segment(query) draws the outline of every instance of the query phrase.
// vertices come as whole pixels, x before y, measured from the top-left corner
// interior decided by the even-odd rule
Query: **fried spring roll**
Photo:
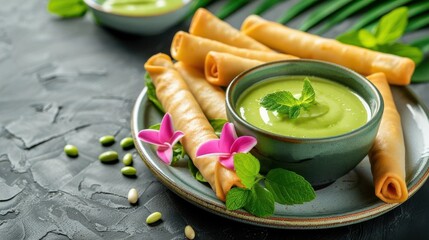
[[[370,160],[376,196],[386,203],[400,203],[406,201],[408,197],[408,191],[405,179],[405,147],[400,116],[396,108],[390,88],[385,76],[383,73],[377,73],[366,77],[379,89],[384,101],[384,111],[378,133],[373,146],[368,155]]]
[[[174,65],[190,88],[190,90],[200,106],[205,115],[209,119],[227,119],[226,115],[225,102],[225,91],[218,87],[213,85],[206,81],[203,73],[199,70],[193,67],[186,65],[181,62],[176,62]]]
[[[219,162],[217,157],[204,157],[196,158],[196,151],[198,146],[208,140],[217,139],[216,134],[189,89],[179,72],[175,69],[173,63],[168,55],[160,53],[153,56],[145,63],[144,67],[151,77],[156,88],[156,94],[166,112],[170,113],[173,121],[174,128],[181,131],[186,135],[180,140],[187,153],[201,173],[211,186],[216,195],[220,200],[224,201],[226,194],[232,186],[242,186],[240,180],[234,172],[222,166]]]
[[[244,20],[241,29],[242,32],[274,50],[304,58],[317,59],[336,63],[345,66],[365,75],[380,72],[384,72],[390,84],[401,85],[406,85],[410,83],[415,66],[414,62],[411,59],[383,53],[341,43],[333,39],[329,39],[292,29],[278,23],[268,21],[255,15],[251,15]]]
[[[214,40],[233,46],[241,48],[244,48],[262,51],[273,51],[262,44],[242,33],[238,30],[227,23],[218,18],[207,10],[203,8],[199,8],[195,13],[192,19],[189,30],[190,34]]]
[[[246,58],[240,57],[227,53],[217,52],[211,51],[206,55],[204,70],[207,81],[214,85],[226,87],[237,75],[244,71],[262,64],[266,62]]]
[[[242,57],[263,61],[271,61],[289,59],[296,59],[297,57],[280,53],[251,50],[230,46],[220,42],[192,35],[183,31],[179,31],[174,36],[171,47],[171,54],[173,58],[186,64],[202,69],[204,66],[205,57],[209,51],[225,52]]]

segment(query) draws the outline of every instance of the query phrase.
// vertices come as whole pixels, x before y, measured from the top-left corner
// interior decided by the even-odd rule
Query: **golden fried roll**
[[[205,61],[204,71],[207,81],[214,85],[226,87],[237,75],[244,71],[262,64],[266,62],[246,58],[240,57],[227,53],[218,52],[210,51],[207,55]]]
[[[327,61],[345,66],[354,70],[364,75],[369,75],[373,73],[382,72],[385,74],[390,84],[401,85],[406,85],[410,83],[413,72],[414,72],[415,64],[411,59],[390,54],[383,53],[355,46],[344,44],[333,39],[328,39],[290,28],[275,22],[268,21],[255,15],[251,15],[244,20],[241,29],[242,32],[269,47],[275,50],[302,58],[316,59]]]
[[[262,51],[273,51],[262,44],[242,33],[238,30],[226,22],[223,21],[204,8],[199,8],[195,13],[192,19],[189,30],[190,34],[214,40],[225,43],[225,44],[241,48],[244,48]]]
[[[168,55],[160,53],[153,56],[145,63],[144,67],[151,77],[156,88],[156,94],[166,112],[170,113],[173,123],[175,129],[184,132],[184,137],[180,140],[190,158],[210,185],[220,200],[225,201],[226,193],[234,186],[242,186],[240,181],[235,172],[224,167],[220,164],[217,157],[202,157],[196,158],[196,152],[199,145],[209,140],[217,139],[216,134],[201,109],[179,72],[175,69],[173,63]]]
[[[182,31],[178,31],[174,36],[171,47],[171,56],[175,59],[184,63],[198,68],[203,69],[206,56],[210,50],[211,51],[224,52],[243,57],[267,62],[270,61],[290,59],[296,59],[297,57],[280,53],[260,51],[234,47],[220,42],[200,37]]]
[[[401,123],[400,115],[397,110],[394,101],[389,85],[383,73],[377,73],[366,77],[379,89],[384,101],[384,110],[379,130],[374,143],[368,155],[370,160],[376,196],[386,203],[400,203],[408,200],[408,191],[405,179],[405,147]]]
[[[185,81],[190,88],[190,90],[197,101],[205,115],[209,119],[227,119],[226,115],[225,104],[225,91],[220,88],[209,83],[205,78],[203,73],[199,70],[191,66],[186,65],[181,62],[176,62],[174,65]]]

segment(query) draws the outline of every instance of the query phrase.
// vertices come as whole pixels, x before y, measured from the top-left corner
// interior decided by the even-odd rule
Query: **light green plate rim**
[[[266,218],[258,218],[242,210],[232,211],[226,210],[224,203],[218,200],[210,187],[194,180],[187,169],[186,164],[179,162],[179,166],[171,167],[166,165],[156,157],[154,149],[138,140],[137,135],[139,131],[154,123],[159,122],[162,116],[147,99],[147,91],[145,87],[136,100],[131,117],[131,128],[136,148],[146,165],[159,180],[168,188],[184,199],[195,205],[220,216],[242,222],[265,227],[284,229],[311,229],[330,228],[348,225],[368,220],[381,215],[395,208],[401,204],[387,204],[377,199],[374,195],[368,160],[364,159],[355,169],[326,188],[316,191],[317,198],[309,203],[297,206],[287,206],[277,205],[273,216]],[[399,111],[401,115],[407,153],[407,184],[410,197],[423,185],[429,176],[429,135],[425,136],[425,132],[429,132],[429,125],[428,112],[408,87],[391,87]],[[334,210],[339,206],[345,206],[341,211]],[[356,204],[363,206],[352,206]]]

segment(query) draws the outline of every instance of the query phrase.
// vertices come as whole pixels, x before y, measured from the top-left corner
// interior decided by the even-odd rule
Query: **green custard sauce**
[[[113,13],[125,15],[140,16],[148,16],[157,15],[168,12],[172,11],[179,8],[191,0],[107,0],[102,3],[102,5],[105,9]]]
[[[261,129],[274,133],[286,136],[301,138],[319,138],[339,135],[349,132],[362,126],[368,121],[370,111],[367,103],[357,94],[344,85],[322,78],[307,76],[315,92],[316,100],[315,104],[302,111],[297,119],[290,119],[286,116],[278,114],[276,111],[269,111],[260,105],[260,100],[268,94],[280,91],[289,91],[293,94],[295,98],[299,98],[302,91],[305,76],[282,76],[267,79],[256,84],[245,90],[239,97],[236,107],[239,114],[247,122]]]

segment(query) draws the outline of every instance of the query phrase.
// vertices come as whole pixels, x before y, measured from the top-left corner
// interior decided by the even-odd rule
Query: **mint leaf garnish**
[[[311,85],[310,80],[306,77],[304,80],[304,84],[302,92],[300,98],[296,99],[291,92],[287,91],[280,91],[268,94],[261,99],[260,104],[265,108],[270,111],[275,111],[280,114],[286,115],[291,119],[296,119],[300,114],[302,109],[310,106],[315,103],[315,91]]]
[[[210,119],[209,122],[213,128],[215,132],[215,134],[219,137],[221,133],[223,127],[227,121],[228,120],[222,119]]]
[[[234,163],[237,175],[240,179],[245,188],[241,188],[237,187],[230,189],[226,196],[226,206],[228,210],[236,210],[242,208],[254,215],[260,217],[271,216],[274,212],[275,206],[275,202],[282,204],[301,204],[315,199],[315,192],[310,183],[301,176],[291,171],[279,168],[270,170],[266,177],[259,174],[260,165],[259,160],[249,153],[238,153],[234,155]],[[263,184],[258,183],[262,180],[264,180]]]
[[[258,180],[257,176],[258,177],[260,169],[260,164],[257,158],[255,158],[252,154],[248,153],[236,153],[238,154],[234,154],[234,165],[236,172],[237,175],[240,179],[242,183],[246,188],[251,189]]]
[[[251,193],[251,190],[235,187],[237,188],[233,188],[227,193],[226,200],[226,206],[228,210],[236,210],[242,208],[247,204],[249,197]]]
[[[286,170],[284,169],[279,168],[270,170],[266,176],[265,180],[265,184],[268,190],[273,194],[275,201],[281,204],[286,204],[290,205],[295,204],[301,204],[313,200],[315,197],[315,193],[310,183],[301,176],[291,171]]]
[[[408,7],[399,7],[390,12],[382,17],[377,24],[376,27],[370,30],[366,29],[361,29],[357,31],[346,32],[336,37],[337,40],[343,43],[357,46],[377,51],[409,58],[413,60],[417,65],[423,60],[423,53],[421,49],[409,45],[398,42],[404,33],[408,23]]]
[[[258,184],[255,184],[251,190],[251,193],[248,198],[247,203],[244,207],[244,209],[248,211],[250,213],[258,217],[264,217],[272,215],[274,213],[275,205],[273,194],[265,188]]]
[[[315,102],[315,92],[308,78],[306,77],[304,80],[304,84],[301,96],[299,100],[300,103],[304,105],[311,104]]]

